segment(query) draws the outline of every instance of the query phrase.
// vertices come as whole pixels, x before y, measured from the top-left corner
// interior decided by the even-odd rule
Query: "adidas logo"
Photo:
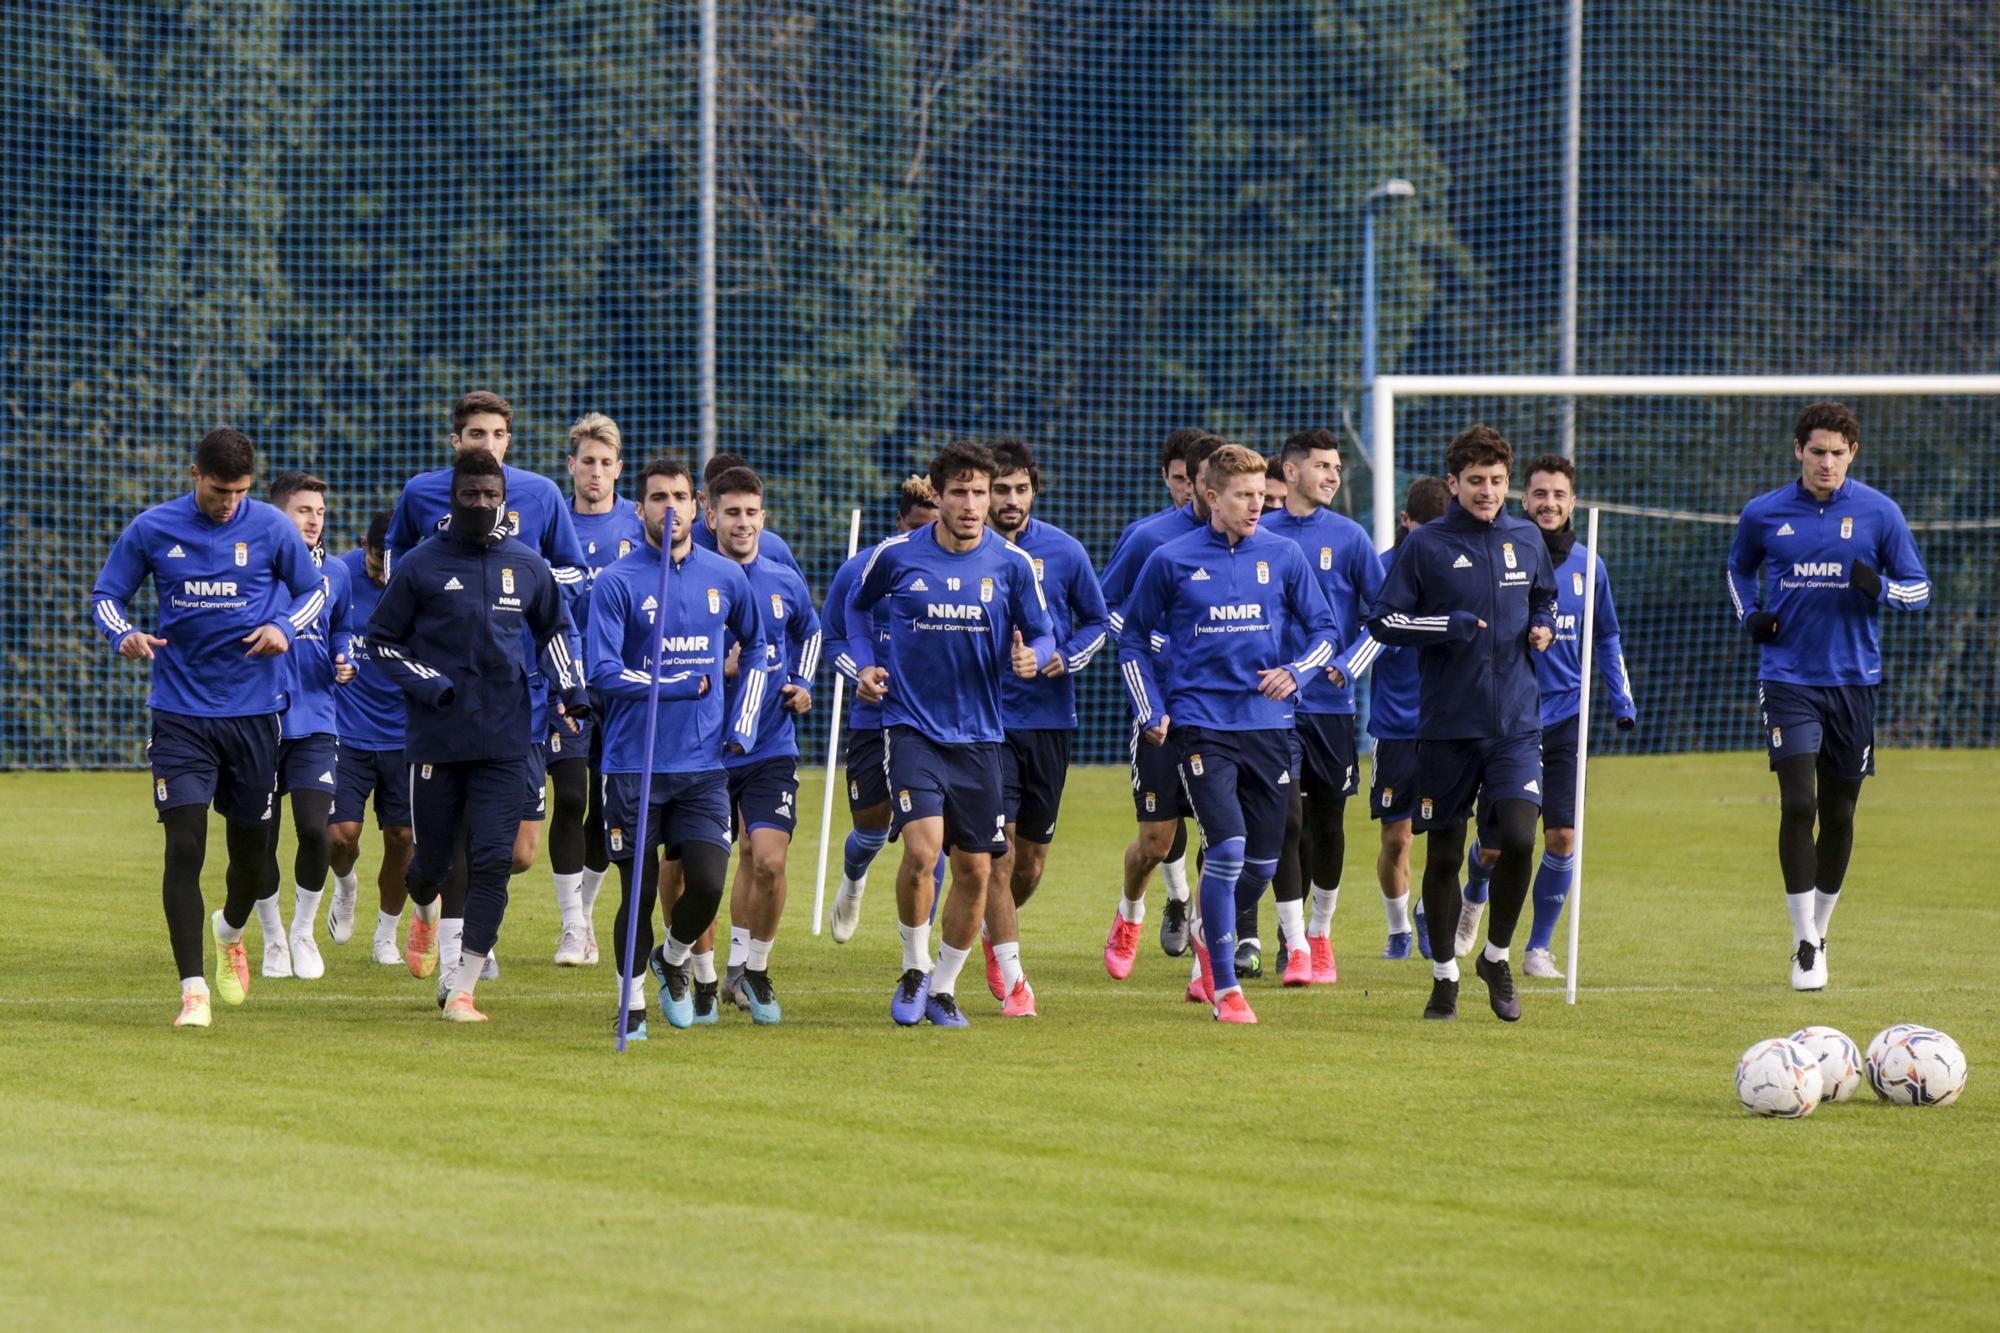
[[[463,584],[453,575],[444,586],[443,590],[448,591],[463,590]]]
[[[334,781],[333,775],[331,771],[327,771],[322,773],[319,777],[320,782],[330,783]]]
[[[1281,771],[1279,778],[1277,780],[1277,785],[1288,785],[1291,781],[1288,771]]]
[[[928,591],[928,584],[919,576],[911,585],[911,591],[922,592]]]
[[[1795,531],[1790,524],[1787,522],[1782,525],[1775,535],[1780,536],[1790,536],[1795,535]]]
[[[657,602],[654,596],[648,595],[642,604],[641,609],[647,611],[657,611]]]
[[[1210,576],[1205,568],[1197,568],[1191,576],[1191,581],[1210,581]]]
[[[185,551],[181,545],[175,544],[167,553],[167,558],[185,558]]]
[[[1539,795],[1540,791],[1539,783],[1534,780],[1530,780],[1524,786],[1524,791]]]
[[[1472,567],[1472,563],[1466,555],[1460,554],[1455,560],[1452,567],[1454,569],[1463,569]]]

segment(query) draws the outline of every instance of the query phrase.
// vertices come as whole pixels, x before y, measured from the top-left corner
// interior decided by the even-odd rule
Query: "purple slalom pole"
[[[672,526],[677,516],[670,506],[662,524],[661,566],[656,599],[655,621],[649,626],[650,662],[645,733],[642,748],[642,770],[640,779],[633,877],[625,936],[622,946],[623,967],[620,977],[616,1024],[616,1051],[622,1054],[626,1048],[626,1019],[630,979],[635,975],[637,920],[641,910],[644,869],[650,853],[646,836],[653,774],[661,680],[660,639],[657,617],[665,616],[668,603],[668,581],[671,558]]]

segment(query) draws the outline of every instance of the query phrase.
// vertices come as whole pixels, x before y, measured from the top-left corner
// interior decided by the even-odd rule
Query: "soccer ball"
[[[1944,1033],[1910,1024],[1885,1030],[1871,1042],[1867,1066],[1868,1080],[1878,1095],[1893,1103],[1920,1106],[1944,1106],[1953,1103],[1964,1089],[1967,1076],[1967,1062],[1956,1042]]]
[[[1854,1042],[1838,1029],[1825,1026],[1810,1026],[1793,1033],[1790,1039],[1805,1047],[1819,1059],[1822,1084],[1822,1101],[1836,1103],[1848,1101],[1860,1084],[1863,1073],[1861,1052]]]
[[[1822,1098],[1822,1079],[1819,1057],[1800,1042],[1781,1037],[1760,1041],[1747,1050],[1739,1060],[1736,1078],[1737,1095],[1744,1108],[1755,1115],[1779,1118],[1799,1118],[1810,1114]]]

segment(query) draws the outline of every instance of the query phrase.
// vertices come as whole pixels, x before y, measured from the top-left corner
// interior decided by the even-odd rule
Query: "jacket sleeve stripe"
[[[1066,664],[1066,671],[1073,673],[1079,671],[1087,665],[1107,640],[1109,634],[1101,633],[1070,657]]]

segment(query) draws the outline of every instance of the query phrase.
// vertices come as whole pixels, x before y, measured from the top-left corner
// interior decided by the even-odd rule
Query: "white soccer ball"
[[[1746,1110],[1761,1117],[1799,1118],[1810,1114],[1820,1101],[1823,1088],[1818,1056],[1792,1038],[1781,1037],[1762,1040],[1746,1050],[1739,1061],[1736,1078],[1737,1096]]]
[[[1822,1101],[1836,1103],[1848,1101],[1859,1086],[1863,1076],[1862,1052],[1847,1035],[1835,1028],[1824,1026],[1809,1026],[1792,1034],[1790,1040],[1799,1043],[1819,1059],[1822,1084]]]
[[[1878,1095],[1893,1103],[1916,1106],[1945,1106],[1954,1102],[1964,1089],[1967,1076],[1967,1060],[1954,1040],[1942,1032],[1913,1025],[1899,1025],[1880,1034],[1871,1042],[1867,1065],[1868,1080]]]

